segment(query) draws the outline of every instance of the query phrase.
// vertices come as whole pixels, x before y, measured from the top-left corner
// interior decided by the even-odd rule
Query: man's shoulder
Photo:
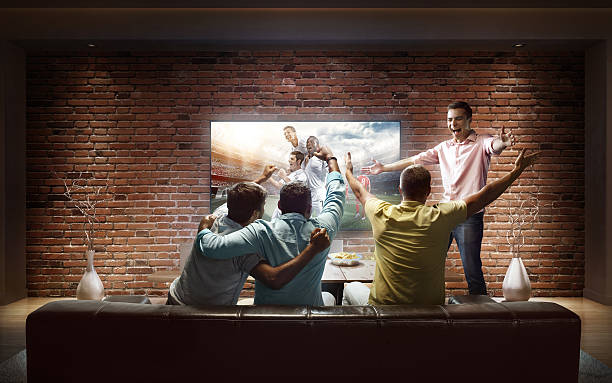
[[[454,143],[455,143],[453,138],[451,138],[440,142],[432,148],[429,150],[435,152],[439,155],[447,151],[447,149],[454,145]],[[425,153],[428,151],[425,151],[421,153]]]
[[[443,214],[448,215],[459,214],[457,215],[464,214],[466,210],[467,206],[464,200],[457,200],[453,201],[441,202],[436,204],[431,207],[437,209]]]
[[[221,216],[216,219],[213,225],[210,230],[216,234],[222,235],[226,235],[235,231],[239,230],[243,227],[234,221],[226,214],[222,214]]]
[[[370,211],[372,212],[380,210],[388,207],[393,206],[390,202],[385,201],[376,197],[374,197],[366,200],[364,207],[366,212]]]

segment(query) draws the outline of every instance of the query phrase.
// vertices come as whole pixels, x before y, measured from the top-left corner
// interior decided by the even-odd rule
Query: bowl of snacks
[[[363,255],[349,252],[336,252],[334,253],[329,253],[327,258],[330,258],[332,264],[340,266],[350,266],[358,264],[360,259],[361,259]]]

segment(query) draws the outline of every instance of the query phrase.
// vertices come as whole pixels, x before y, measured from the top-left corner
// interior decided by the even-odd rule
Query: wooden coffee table
[[[322,286],[322,290],[332,293],[335,296],[337,305],[342,305],[342,300],[344,283],[355,282],[369,283],[373,281],[375,269],[375,260],[360,260],[357,265],[349,266],[338,266],[331,263],[331,260],[327,259],[326,262],[324,272],[321,280]]]

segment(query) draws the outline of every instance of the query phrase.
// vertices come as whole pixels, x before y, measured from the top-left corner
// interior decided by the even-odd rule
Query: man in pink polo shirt
[[[437,145],[433,148],[408,158],[386,165],[374,160],[374,165],[362,168],[364,174],[378,174],[382,172],[397,171],[402,170],[413,164],[439,164],[444,188],[443,202],[462,199],[477,192],[486,185],[488,168],[492,154],[498,155],[506,148],[514,144],[514,138],[511,133],[506,134],[502,126],[500,136],[480,135],[470,128],[472,120],[472,108],[465,102],[454,102],[448,106],[447,125],[453,137]],[[480,254],[481,245],[483,234],[483,209],[470,217],[464,222],[456,226],[451,233],[448,244],[449,248],[454,238],[458,245],[470,294],[477,294],[486,295],[486,286],[483,275]]]

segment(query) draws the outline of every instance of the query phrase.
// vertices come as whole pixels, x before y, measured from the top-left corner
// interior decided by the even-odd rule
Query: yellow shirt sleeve
[[[378,214],[380,214],[385,207],[390,205],[391,204],[387,202],[376,198],[371,198],[366,201],[365,207],[365,211],[367,218],[371,220],[372,217]]]
[[[467,219],[467,206],[464,200],[460,200],[458,201],[453,201],[445,202],[437,204],[437,208],[438,207],[443,217],[447,220],[448,224],[451,229],[453,228]]]

